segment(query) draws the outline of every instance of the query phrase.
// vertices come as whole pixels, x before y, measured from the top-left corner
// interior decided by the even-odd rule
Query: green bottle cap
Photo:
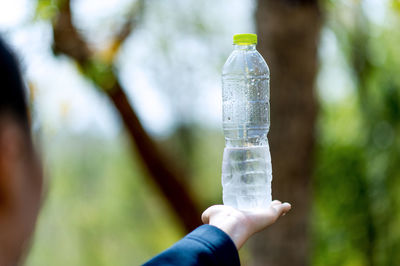
[[[233,43],[237,45],[246,45],[257,44],[257,35],[255,34],[237,34],[233,36]]]

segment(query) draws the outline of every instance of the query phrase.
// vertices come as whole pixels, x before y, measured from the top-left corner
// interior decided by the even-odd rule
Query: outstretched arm
[[[279,201],[273,201],[269,208],[251,211],[241,211],[231,207],[222,205],[215,205],[208,208],[202,215],[202,221],[206,224],[199,227],[176,243],[171,247],[144,264],[146,266],[156,266],[160,265],[165,266],[169,265],[200,266],[239,266],[240,262],[237,250],[255,233],[260,231],[272,224],[281,216],[290,210],[291,206],[289,203],[282,203]]]

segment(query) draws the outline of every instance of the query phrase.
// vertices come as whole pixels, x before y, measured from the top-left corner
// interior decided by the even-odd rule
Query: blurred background
[[[200,214],[208,205],[221,203],[220,169],[224,144],[221,125],[221,69],[232,49],[232,36],[237,33],[256,32],[259,37],[258,49],[271,68],[271,130],[269,136],[274,174],[273,197],[293,203],[293,210],[276,224],[252,240],[241,251],[242,265],[399,265],[400,259],[400,71],[400,1],[396,0],[203,0],[103,0],[13,0],[0,3],[0,32],[19,57],[28,88],[34,135],[43,155],[47,182],[47,191],[27,265],[139,265],[172,244],[200,223]]]

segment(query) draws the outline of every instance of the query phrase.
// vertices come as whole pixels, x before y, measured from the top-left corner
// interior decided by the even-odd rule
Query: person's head
[[[16,59],[11,51],[0,38],[0,265],[16,265],[20,262],[27,247],[35,225],[40,204],[42,185],[42,170],[38,159],[33,148],[30,131],[24,87]]]

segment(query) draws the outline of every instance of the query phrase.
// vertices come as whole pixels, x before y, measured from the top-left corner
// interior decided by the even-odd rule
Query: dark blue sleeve
[[[240,262],[238,252],[235,245],[229,236],[224,232],[216,227],[209,225],[202,225],[176,243],[171,247],[144,264],[144,266],[166,265],[171,265],[200,266],[204,265],[211,266],[239,266]]]

